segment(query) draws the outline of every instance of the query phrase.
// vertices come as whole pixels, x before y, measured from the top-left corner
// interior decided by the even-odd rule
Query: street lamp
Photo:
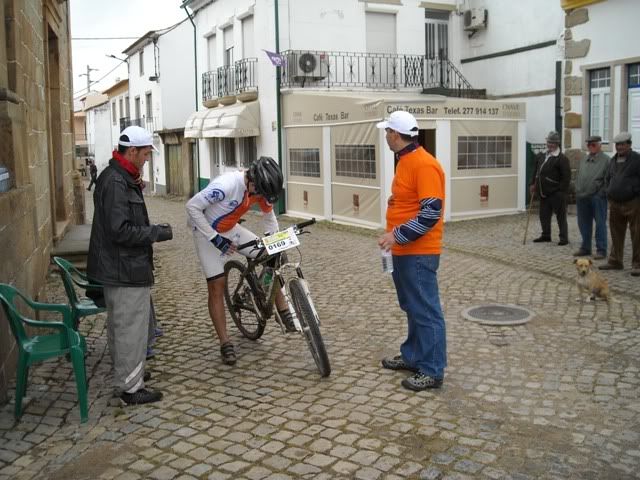
[[[128,58],[122,59],[112,54],[106,54],[106,56],[120,61],[124,63],[128,63]]]

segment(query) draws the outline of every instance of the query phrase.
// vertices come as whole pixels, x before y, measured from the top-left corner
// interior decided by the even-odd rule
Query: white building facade
[[[129,115],[118,126],[121,130],[128,125],[137,125],[146,129],[154,134],[154,145],[158,151],[153,153],[150,161],[146,163],[143,173],[143,179],[150,192],[165,193],[166,180],[164,151],[161,140],[156,128],[162,124],[161,91],[159,81],[159,51],[158,42],[159,34],[152,30],[123,51],[128,60],[129,80],[127,96],[129,101]]]
[[[615,152],[611,139],[622,131],[630,131],[634,145],[640,145],[640,47],[628,36],[637,29],[640,16],[640,2],[629,0],[594,1],[590,0],[563,0],[562,5],[565,10],[565,34],[563,94],[565,117],[564,144],[572,158],[579,158],[589,135],[600,135],[603,139],[603,150],[611,156]]]
[[[197,189],[197,148],[193,139],[184,139],[184,128],[187,119],[196,107],[195,60],[193,53],[194,43],[193,27],[185,14],[185,19],[159,35],[157,42],[159,58],[159,88],[160,94],[158,106],[161,111],[155,124],[155,131],[161,138],[164,161],[162,166],[159,166],[159,175],[155,186],[156,192],[182,196],[191,196]]]
[[[382,227],[395,163],[382,132],[374,126],[396,108],[411,111],[419,121],[420,143],[437,157],[443,165],[448,178],[445,217],[450,219],[518,212],[525,207],[525,179],[526,105],[522,102],[485,100],[483,88],[474,89],[451,60],[460,52],[452,48],[443,54],[443,29],[437,27],[446,17],[448,41],[460,35],[464,27],[455,2],[375,1],[278,2],[278,44],[276,48],[276,4],[272,1],[193,0],[184,2],[193,15],[198,43],[198,72],[202,105],[188,118],[184,135],[198,141],[201,186],[220,173],[248,166],[256,156],[265,155],[280,159],[286,180],[285,191],[286,210],[292,214],[372,227]],[[281,70],[280,99],[277,90],[277,71],[263,50],[280,51],[286,61]]]
[[[562,77],[564,15],[559,0],[537,0],[533,2],[515,2],[511,0],[467,0],[449,2],[458,6],[449,19],[449,24],[456,24],[458,28],[450,33],[451,43],[451,54],[467,79],[473,84],[486,89],[487,98],[508,101],[525,102],[527,111],[527,141],[533,143],[544,143],[545,137],[550,130],[561,129],[561,100],[559,87]],[[469,23],[469,17],[475,17],[476,27],[465,27],[465,22]],[[485,22],[478,22],[477,18],[482,18]]]
[[[87,140],[89,147],[89,154],[94,160],[99,173],[107,166],[112,155],[113,147],[111,126],[110,124],[111,112],[108,99],[100,104],[89,107],[86,111],[86,122]]]

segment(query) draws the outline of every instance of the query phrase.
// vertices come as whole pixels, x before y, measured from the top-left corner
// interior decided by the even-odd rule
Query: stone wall
[[[49,0],[4,0],[0,5],[0,126],[0,162],[11,170],[14,188],[0,195],[0,251],[2,255],[0,266],[0,282],[13,284],[33,298],[40,298],[49,266],[49,254],[54,241],[62,236],[69,225],[80,220],[79,211],[83,210],[82,199],[79,203],[74,194],[73,136],[71,67],[69,29],[69,1]],[[0,402],[6,401],[8,384],[15,374],[16,351],[12,336],[3,312],[0,312]]]

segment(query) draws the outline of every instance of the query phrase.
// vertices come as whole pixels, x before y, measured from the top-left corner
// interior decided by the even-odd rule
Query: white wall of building
[[[160,76],[159,64],[157,66],[159,52],[154,51],[154,43],[150,41],[143,48],[143,74],[140,73],[140,61],[139,49],[129,56],[129,94],[132,120],[136,118],[135,105],[135,100],[139,95],[140,101],[140,115],[143,120],[142,127],[153,133],[163,125],[160,82],[149,80],[149,76]],[[151,182],[155,185],[166,186],[164,149],[159,135],[154,133],[154,145],[159,152],[153,152],[153,161],[145,165],[143,176],[144,182]],[[151,93],[152,105],[148,116],[147,93]],[[153,172],[149,171],[153,164]]]
[[[194,60],[193,49],[193,26],[187,18],[174,29],[160,36],[158,40],[158,44],[160,51],[160,84],[161,90],[160,103],[162,110],[160,116],[160,122],[156,124],[156,129],[161,130],[184,128],[186,120],[195,108]]]
[[[571,27],[573,41],[591,40],[587,57],[567,60],[572,62],[572,76],[588,76],[587,70],[594,67],[611,67],[611,106],[610,113],[612,120],[611,138],[624,129],[629,129],[627,122],[627,99],[623,93],[628,87],[624,64],[640,62],[640,49],[637,42],[629,40],[631,34],[637,30],[640,16],[640,2],[633,0],[618,0],[597,3],[587,6],[589,17],[588,22]],[[582,115],[584,131],[588,130],[590,112],[583,102],[583,98],[589,99],[588,83],[584,82],[586,89],[581,97],[571,96],[571,111]],[[573,146],[584,147],[583,129],[571,129]],[[604,147],[608,154],[613,154],[613,147],[609,145]],[[640,144],[640,138],[634,138],[634,145]],[[638,136],[639,131],[634,136]]]
[[[124,118],[126,113],[126,107],[123,114],[120,110],[120,100],[122,100],[122,104],[125,106],[128,95],[126,91],[122,92],[122,93],[109,97],[110,113],[109,119],[110,131],[110,141],[111,149],[117,149],[118,140],[121,132],[120,123],[120,118]],[[115,123],[114,121],[113,110],[115,104],[116,112]],[[131,110],[131,114],[133,115],[133,110]]]
[[[466,61],[477,57],[551,41],[560,41],[564,28],[564,14],[558,0],[538,0],[534,2],[514,2],[510,0],[465,0],[460,3],[459,14],[453,13],[450,20],[451,42],[455,51],[453,57],[464,75],[474,88],[486,89],[488,98],[504,98],[510,101],[524,101],[527,105],[527,123],[526,140],[533,143],[543,143],[547,133],[555,128],[555,106],[556,62],[562,59],[562,50],[560,44],[482,60]],[[469,8],[483,8],[488,10],[487,28],[473,33],[463,29],[463,11]]]
[[[630,35],[638,29],[638,20],[640,16],[640,3],[636,0],[617,0],[592,4],[587,7],[589,14],[589,21],[583,24],[572,27],[573,40],[592,39],[587,57],[580,59],[573,59],[574,67],[579,67],[585,63],[591,64],[630,57],[637,57],[640,53],[640,49],[637,42],[630,41],[630,37],[625,37],[625,32]]]
[[[113,148],[111,135],[109,102],[87,110],[87,134],[88,142],[93,145],[92,152],[98,170],[98,174],[107,166],[112,155]]]

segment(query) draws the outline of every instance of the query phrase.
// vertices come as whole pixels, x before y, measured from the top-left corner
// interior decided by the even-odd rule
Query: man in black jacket
[[[612,241],[612,246],[607,264],[599,266],[603,270],[623,270],[623,254],[626,231],[628,226],[631,234],[632,250],[632,276],[640,276],[640,154],[632,150],[631,135],[627,132],[622,132],[613,139],[617,153],[611,158],[605,178],[606,191],[609,202],[609,225]]]
[[[142,168],[154,149],[152,135],[141,127],[131,126],[123,130],[119,139],[118,150],[113,152],[113,157],[98,178],[94,195],[94,214],[91,233],[87,269],[88,277],[104,286],[104,294],[107,310],[107,332],[109,349],[114,369],[113,382],[116,393],[126,404],[141,404],[157,401],[162,398],[161,392],[146,389],[144,383],[151,375],[145,375],[145,367],[151,299],[150,290],[154,282],[152,243],[172,239],[172,230],[168,224],[151,225],[142,193],[143,184],[141,176]]]
[[[532,242],[551,242],[551,221],[552,213],[555,213],[559,229],[559,240],[558,245],[568,245],[567,204],[567,194],[569,189],[571,174],[569,160],[560,150],[560,137],[557,132],[551,131],[546,138],[547,146],[547,151],[545,155],[540,155],[537,162],[533,179],[530,188],[531,195],[537,194],[540,199],[540,206],[539,215],[542,234]]]

